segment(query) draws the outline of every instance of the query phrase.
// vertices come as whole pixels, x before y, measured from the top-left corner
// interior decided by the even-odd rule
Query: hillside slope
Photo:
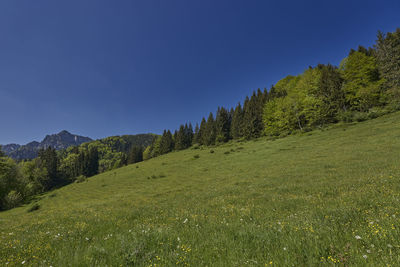
[[[167,266],[173,265],[190,266],[320,266],[336,264],[352,266],[397,264],[400,260],[399,228],[400,220],[400,112],[353,125],[337,125],[327,131],[316,131],[273,141],[265,139],[247,142],[233,142],[215,148],[193,149],[172,153],[92,177],[86,182],[73,184],[41,196],[36,202],[41,206],[38,210],[27,212],[32,205],[0,213],[0,265],[14,266],[22,264],[52,266]]]

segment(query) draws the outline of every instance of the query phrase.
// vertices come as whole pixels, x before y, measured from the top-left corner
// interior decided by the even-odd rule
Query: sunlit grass
[[[313,132],[272,141],[265,139],[241,143],[235,142],[212,148],[197,149],[171,153],[151,160],[98,175],[85,182],[73,184],[44,195],[37,202],[39,208],[29,211],[34,204],[0,213],[0,266],[30,265],[57,266],[168,266],[172,265],[189,266],[305,266],[358,265],[396,266],[400,261],[400,113],[357,124],[336,126],[329,130]]]

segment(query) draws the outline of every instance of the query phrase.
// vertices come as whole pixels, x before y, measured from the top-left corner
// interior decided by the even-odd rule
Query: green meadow
[[[0,266],[221,266],[399,266],[400,255],[400,113],[394,113],[376,119],[358,123],[335,125],[328,129],[318,130],[274,140],[263,138],[247,142],[231,142],[215,147],[199,147],[171,153],[149,160],[104,173],[44,194],[28,205],[0,213]]]

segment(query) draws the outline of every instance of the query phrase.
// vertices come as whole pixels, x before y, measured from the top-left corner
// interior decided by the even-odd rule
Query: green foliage
[[[230,137],[230,121],[228,112],[225,108],[221,107],[222,108],[218,108],[215,124],[216,136],[216,141],[219,143],[223,143],[228,141]]]
[[[355,51],[342,61],[340,69],[343,77],[345,81],[343,87],[347,107],[351,109],[364,112],[369,110],[372,107],[382,105],[383,97],[382,92],[384,80],[380,79],[376,60],[374,56],[369,56],[362,52]]]
[[[128,155],[127,163],[130,164],[139,162],[143,161],[143,157],[144,151],[143,153],[143,148],[138,146],[133,146],[129,152]]]
[[[7,195],[4,200],[5,202],[5,207],[9,209],[16,207],[21,204],[21,203],[23,199],[22,194],[14,190],[11,190]]]
[[[202,140],[202,144],[209,146],[210,145],[214,145],[216,140],[216,127],[214,117],[211,111],[210,113],[206,123],[204,127],[204,132],[203,130],[201,134]]]
[[[240,103],[239,102],[235,109],[233,114],[230,132],[232,138],[234,139],[238,139],[242,137],[242,131],[243,117],[243,113],[242,108]]]
[[[384,79],[385,85],[387,91],[390,96],[390,101],[394,101],[398,102],[400,99],[400,27],[395,32],[384,34],[382,32],[378,32],[378,37],[376,45],[375,44],[376,50],[377,64],[381,75]]]

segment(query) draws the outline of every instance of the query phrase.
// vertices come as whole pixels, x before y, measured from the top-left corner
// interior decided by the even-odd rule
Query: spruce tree
[[[230,132],[233,139],[238,139],[242,137],[242,133],[241,128],[242,130],[242,125],[243,113],[242,108],[240,103],[239,102],[234,111],[232,119],[231,128]]]
[[[194,132],[192,144],[199,144],[199,126],[197,122],[195,128]]]
[[[206,125],[207,127],[206,119],[203,117],[201,122],[197,137],[198,141],[198,144],[203,145],[205,145],[204,141],[205,139],[205,137],[204,137],[206,133]]]
[[[227,142],[229,139],[230,134],[229,132],[230,128],[229,121],[229,115],[226,109],[222,107],[218,108],[215,125],[216,135],[216,141],[219,142]]]
[[[180,125],[180,127],[177,133],[176,139],[175,142],[175,150],[182,150],[186,148],[185,145],[185,127],[184,125]]]
[[[214,117],[211,111],[208,118],[205,129],[205,133],[202,135],[203,143],[203,144],[208,145],[213,145],[215,144],[216,136],[216,130]]]

